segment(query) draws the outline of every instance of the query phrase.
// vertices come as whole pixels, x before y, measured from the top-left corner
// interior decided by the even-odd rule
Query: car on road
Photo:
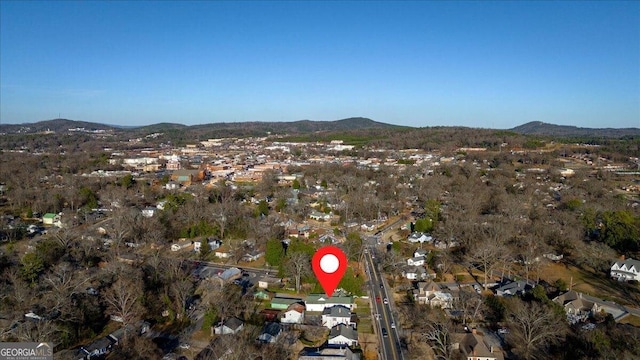
[[[396,329],[396,326],[394,322],[391,323],[391,328],[394,329]]]
[[[384,298],[384,304],[387,305],[389,304],[389,302],[387,298]]]
[[[376,298],[376,302],[379,302],[377,303],[381,302],[381,300],[380,296],[377,296]]]
[[[386,329],[387,328],[382,328],[381,332],[382,332],[383,337],[388,337],[388,333]]]
[[[384,288],[384,287],[383,283],[380,283],[380,288]]]

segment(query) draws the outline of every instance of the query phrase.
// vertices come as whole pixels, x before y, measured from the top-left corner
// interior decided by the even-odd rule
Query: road
[[[374,264],[371,253],[372,249],[370,248],[365,255],[365,264],[370,280],[370,294],[372,301],[372,319],[378,318],[378,321],[374,320],[379,340],[381,358],[385,360],[400,360],[404,359],[399,344],[400,344],[397,323],[394,318],[392,310],[393,300],[387,290],[386,282]],[[382,329],[387,330],[388,336],[383,336]],[[392,328],[391,323],[396,324],[396,329]],[[385,304],[384,299],[388,299],[389,303]],[[379,297],[380,301],[376,301]]]

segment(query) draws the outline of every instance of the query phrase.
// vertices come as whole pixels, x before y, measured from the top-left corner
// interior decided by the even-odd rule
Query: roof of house
[[[425,282],[419,282],[416,287],[424,292],[430,291],[428,292],[436,291],[440,291],[441,289],[439,285],[432,281],[427,281]]]
[[[280,323],[272,322],[270,322],[265,324],[262,330],[261,334],[268,334],[272,336],[278,336],[282,330]]]
[[[237,330],[239,327],[243,325],[243,321],[235,317],[231,317],[224,321],[224,325],[229,328],[233,330]]]
[[[43,216],[43,218],[51,219],[55,218],[56,214],[52,213],[45,213]]]
[[[305,300],[305,304],[353,304],[353,296],[334,296],[328,297],[324,294],[309,294]]]
[[[330,332],[329,337],[330,340],[339,336],[343,336],[346,338],[353,340],[357,340],[358,338],[358,334],[356,330],[349,326],[343,324],[339,324],[339,325],[333,327]]]
[[[482,336],[472,333],[468,333],[463,335],[459,342],[460,349],[463,353],[468,355],[473,354],[473,357],[494,357],[502,359],[503,358],[502,353],[492,353],[483,340]]]
[[[640,271],[640,260],[631,259],[627,259],[625,260],[621,260],[614,263],[618,265],[618,267],[623,267],[621,266],[626,265],[627,268],[629,268],[633,266],[639,271]]]
[[[346,307],[341,305],[331,307],[327,308],[326,307],[323,311],[322,315],[325,316],[323,315],[334,317],[350,317],[351,313],[350,309]]]
[[[328,346],[321,348],[316,347],[310,348],[306,348],[300,353],[299,360],[338,360],[342,359],[347,360],[352,360],[361,359],[358,355],[353,353],[353,352],[349,347],[328,345]]]
[[[286,311],[295,311],[302,314],[304,312],[305,308],[305,307],[303,304],[299,303],[293,303],[288,306]]]
[[[571,290],[553,299],[553,301],[566,307],[569,306],[579,310],[589,310],[593,308],[595,304],[594,302],[583,298],[582,294],[577,292],[573,290]]]

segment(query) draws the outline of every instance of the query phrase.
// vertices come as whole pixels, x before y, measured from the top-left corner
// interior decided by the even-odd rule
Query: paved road
[[[374,320],[379,340],[381,357],[385,360],[403,360],[403,355],[399,346],[399,338],[398,329],[393,329],[391,325],[396,323],[392,312],[393,300],[389,300],[388,304],[384,304],[384,299],[391,299],[387,291],[387,287],[385,282],[374,263],[369,250],[365,256],[365,264],[370,280],[370,294],[372,301],[372,315],[373,319],[377,318],[380,320]],[[382,329],[385,329],[388,335],[384,337]],[[376,298],[380,299],[379,303]]]

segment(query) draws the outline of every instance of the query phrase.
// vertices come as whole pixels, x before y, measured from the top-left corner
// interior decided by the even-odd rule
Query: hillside
[[[531,135],[540,135],[560,137],[596,137],[619,138],[627,136],[640,136],[640,128],[623,128],[619,129],[613,128],[584,128],[573,126],[558,125],[545,123],[544,122],[534,121],[515,127],[510,130],[520,134]]]
[[[65,119],[53,119],[51,120],[41,121],[36,123],[14,124],[0,124],[0,132],[9,133],[34,133],[46,131],[65,132],[71,129],[83,128],[88,131],[99,130],[113,131],[117,129],[117,127],[98,123]]]

